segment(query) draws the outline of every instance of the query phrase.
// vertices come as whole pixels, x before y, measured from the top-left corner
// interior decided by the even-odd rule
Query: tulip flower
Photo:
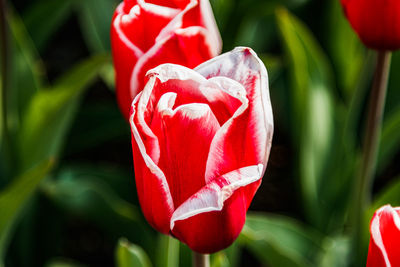
[[[208,61],[193,70],[179,65],[163,64],[147,72],[147,81],[144,90],[133,100],[130,119],[136,184],[142,210],[148,222],[157,230],[165,234],[170,234],[185,243],[193,250],[200,253],[212,253],[227,247],[237,238],[244,224],[247,210],[265,172],[271,146],[273,131],[273,119],[269,93],[267,72],[263,64],[250,48],[238,48]]]
[[[210,5],[209,0],[162,0],[156,1],[134,0],[126,0],[117,7],[112,21],[111,34],[112,52],[116,75],[116,89],[117,99],[122,113],[128,120],[130,107],[134,96],[144,88],[144,77],[147,71],[163,63],[174,63],[192,68],[220,53],[222,44]]]
[[[364,44],[368,47],[378,50],[396,50],[400,48],[400,1],[396,0],[341,0],[345,13],[352,27],[357,33]]]
[[[371,221],[370,230],[371,235],[367,263],[367,267],[391,267],[400,266],[400,207],[393,208],[389,205],[386,205],[376,211]]]

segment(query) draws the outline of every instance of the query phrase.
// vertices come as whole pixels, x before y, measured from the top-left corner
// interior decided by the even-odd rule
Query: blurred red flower
[[[386,205],[376,211],[371,221],[370,230],[371,234],[369,248],[367,263],[367,267],[390,267],[400,266],[400,207],[393,208],[389,205]]]
[[[119,105],[122,112],[127,119],[132,100],[143,88],[143,82],[146,72],[162,63],[175,63],[192,68],[220,53],[222,44],[210,5],[208,0],[176,0],[172,1],[162,0],[124,0],[117,8],[114,14],[111,31],[112,52],[116,74],[116,92]]]
[[[133,101],[130,119],[137,191],[143,212],[149,223],[160,232],[172,235],[188,245],[192,250],[202,253],[212,253],[227,247],[237,238],[244,224],[247,210],[265,172],[271,146],[273,131],[273,119],[269,93],[267,72],[263,64],[250,48],[237,48],[232,51],[205,62],[193,70],[182,66],[171,64],[163,64],[149,71],[147,75],[148,81],[144,89]]]
[[[379,50],[395,50],[400,48],[400,1],[396,0],[341,0],[345,13],[352,27],[357,33],[364,44],[368,47]]]

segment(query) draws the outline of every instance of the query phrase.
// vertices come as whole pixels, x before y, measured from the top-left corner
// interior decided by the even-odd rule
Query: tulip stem
[[[192,254],[192,266],[195,267],[210,267],[209,256],[208,254],[201,254],[193,251]]]
[[[391,51],[378,51],[377,65],[372,89],[370,95],[368,114],[365,131],[365,135],[360,173],[359,177],[355,185],[355,220],[353,226],[355,230],[356,240],[356,246],[360,249],[362,234],[362,225],[365,208],[368,207],[371,201],[372,186],[375,174],[381,129],[383,114],[384,110],[388,79],[390,70],[391,55]]]

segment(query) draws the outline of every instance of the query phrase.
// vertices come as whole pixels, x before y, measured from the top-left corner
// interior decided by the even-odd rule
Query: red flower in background
[[[218,32],[210,5],[208,0],[147,0],[126,0],[117,7],[113,18],[111,30],[112,53],[116,72],[116,92],[119,105],[122,112],[127,119],[132,100],[143,88],[144,77],[147,71],[163,63],[175,63],[192,68],[220,53],[222,43]]]
[[[371,234],[370,241],[367,264],[367,267],[390,267],[400,266],[400,207],[393,208],[389,205],[386,205],[376,211],[371,221],[370,230]]]
[[[341,0],[345,13],[352,27],[357,33],[364,44],[368,47],[379,50],[395,50],[400,48],[400,0]]]
[[[268,79],[265,67],[253,51],[248,48],[237,48],[232,51],[205,62],[193,70],[182,66],[171,64],[163,64],[147,73],[148,81],[144,89],[133,101],[130,119],[137,191],[143,212],[149,223],[156,229],[165,234],[171,234],[189,246],[192,250],[202,253],[212,253],[227,247],[237,238],[244,224],[247,210],[265,172],[271,146],[273,131],[273,120],[268,87]]]

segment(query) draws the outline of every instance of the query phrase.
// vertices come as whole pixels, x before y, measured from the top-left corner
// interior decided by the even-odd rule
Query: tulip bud
[[[400,266],[400,207],[394,208],[389,205],[386,205],[376,211],[371,221],[370,228],[371,237],[370,240],[367,264],[367,267],[390,267]]]
[[[400,48],[400,1],[396,0],[341,0],[345,13],[351,25],[365,45],[370,48],[378,50],[396,50]]]
[[[117,99],[122,113],[128,120],[130,107],[133,99],[143,88],[145,75],[148,70],[164,63],[174,63],[192,68],[205,61],[219,54],[221,50],[222,42],[213,15],[210,5],[209,0],[177,0],[173,1],[167,0],[154,1],[136,0],[126,0],[117,7],[112,21],[111,34],[112,52],[116,76],[116,89]]]
[[[233,51],[207,61],[193,70],[179,65],[163,64],[149,71],[147,75],[148,81],[144,89],[133,101],[130,118],[136,185],[142,210],[149,223],[157,230],[165,234],[170,234],[187,244],[193,250],[200,253],[212,253],[227,247],[237,238],[244,224],[247,210],[265,172],[271,146],[273,130],[272,110],[269,95],[267,72],[262,62],[250,48],[237,48]]]

